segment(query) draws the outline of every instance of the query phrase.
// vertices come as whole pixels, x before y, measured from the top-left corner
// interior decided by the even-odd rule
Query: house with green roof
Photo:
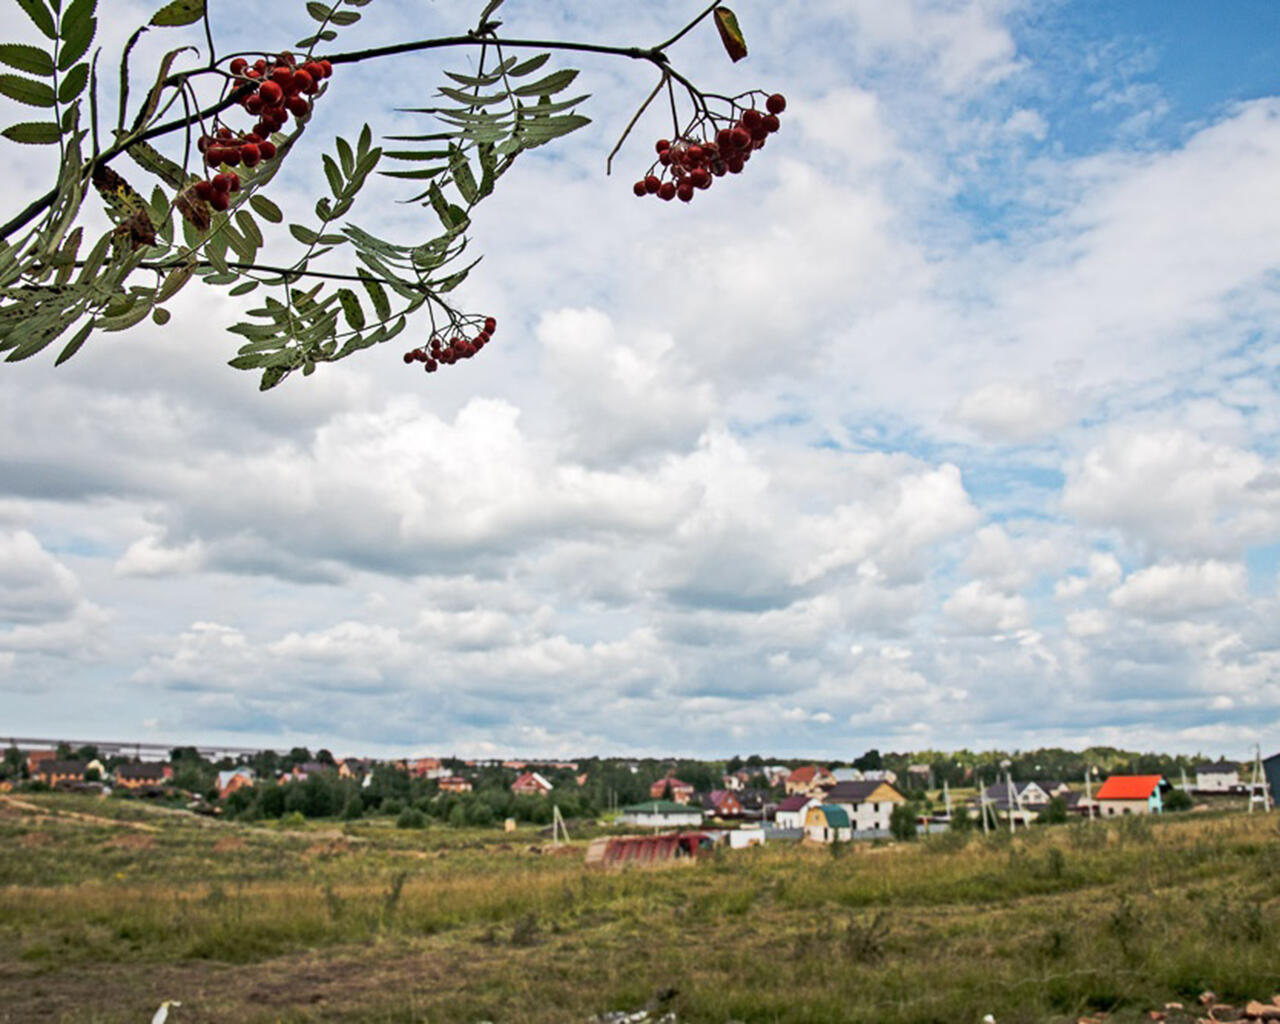
[[[825,844],[851,841],[853,832],[851,819],[846,808],[836,805],[816,805],[809,808],[806,813],[804,829],[806,840]]]
[[[701,826],[703,819],[703,809],[699,806],[682,804],[674,801],[654,799],[622,808],[621,823],[640,826],[658,828]]]

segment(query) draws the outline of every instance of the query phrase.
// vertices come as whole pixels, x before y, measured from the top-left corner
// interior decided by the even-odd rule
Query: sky
[[[493,344],[473,360],[430,376],[402,363],[403,343],[384,345],[261,395],[254,376],[227,368],[237,300],[211,289],[182,292],[169,325],[95,337],[64,367],[43,356],[0,371],[0,735],[331,748],[337,754],[808,756],[849,760],[864,751],[1107,745],[1241,758],[1280,747],[1280,9],[1272,2],[965,0],[736,0],[751,56],[731,65],[706,23],[671,50],[673,64],[711,92],[784,92],[782,129],[745,169],[684,206],[631,195],[670,119],[646,113],[606,177],[605,157],[654,82],[648,66],[576,54],[592,125],[520,160],[476,213],[470,243],[484,258],[458,297],[500,323]],[[312,125],[268,194],[299,219],[324,189],[319,154],[368,120],[379,134],[431,130],[400,108],[429,105],[443,67],[466,72],[470,57],[457,51],[338,69]],[[639,5],[506,0],[504,34],[647,45],[669,36],[702,5],[674,0]],[[377,3],[338,45],[345,49],[466,31],[480,3]],[[307,32],[302,3],[268,11],[228,2],[213,11],[220,46],[279,48]],[[430,236],[434,220],[389,179],[378,179],[355,207],[355,220],[409,242]],[[47,154],[9,145],[5,218],[49,185]],[[114,0],[100,40],[109,55],[152,8]],[[135,68],[186,38],[144,35]],[[5,38],[32,37],[12,8]]]

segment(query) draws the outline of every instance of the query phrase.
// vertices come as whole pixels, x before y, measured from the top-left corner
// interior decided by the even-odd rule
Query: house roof
[[[623,812],[629,814],[669,814],[673,813],[702,815],[700,808],[665,800],[651,800],[628,806],[622,808]]]
[[[815,764],[810,764],[793,769],[787,776],[787,781],[794,783],[809,783],[815,780],[819,775],[829,776],[830,773],[825,769]]]
[[[35,774],[60,775],[83,775],[87,769],[87,762],[78,760],[45,760],[36,765]]]
[[[858,804],[869,800],[878,790],[887,789],[894,794],[901,796],[890,784],[882,780],[858,780],[860,781],[841,782],[827,790],[823,799],[826,804]]]
[[[670,784],[673,792],[681,789],[692,791],[694,788],[692,784],[685,782],[673,776],[667,776],[654,781],[651,786],[651,791],[656,789],[660,791]]]
[[[116,779],[164,779],[166,764],[161,762],[151,762],[149,763],[135,763],[119,765],[115,770]]]
[[[1212,763],[1208,762],[1195,765],[1195,770],[1197,774],[1217,774],[1238,773],[1239,767],[1238,763],[1222,760]]]
[[[250,769],[246,767],[218,771],[217,780],[217,785],[219,789],[223,789],[227,787],[233,778],[240,776],[252,781],[254,780],[254,772]]]
[[[1095,796],[1097,800],[1113,799],[1122,800],[1147,800],[1162,782],[1162,775],[1113,775],[1106,780]]]
[[[801,810],[814,798],[804,794],[795,794],[786,797],[781,800],[777,807],[777,811],[788,812],[793,812]]]
[[[817,812],[825,817],[828,827],[835,828],[850,828],[851,824],[847,811],[843,808],[838,806],[818,805],[809,813]]]

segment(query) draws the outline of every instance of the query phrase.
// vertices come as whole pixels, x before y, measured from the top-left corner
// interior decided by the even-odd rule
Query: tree
[[[1163,799],[1163,807],[1165,811],[1173,812],[1190,810],[1194,805],[1192,798],[1185,790],[1174,788]]]
[[[901,841],[907,841],[915,839],[917,832],[917,827],[914,806],[908,803],[894,805],[890,817],[890,832],[893,837]]]
[[[1068,821],[1068,813],[1065,801],[1061,796],[1054,796],[1049,802],[1037,815],[1037,822],[1045,824],[1062,824]]]
[[[473,211],[521,155],[590,123],[580,110],[588,95],[573,95],[576,69],[548,66],[553,52],[575,52],[647,62],[659,78],[605,163],[607,168],[649,104],[663,96],[672,113],[672,136],[634,187],[637,195],[688,201],[725,173],[738,173],[778,124],[786,100],[754,90],[732,97],[703,92],[673,66],[667,51],[704,19],[711,18],[732,60],[747,54],[735,15],[716,0],[657,46],[626,46],[501,35],[494,15],[505,0],[482,1],[478,22],[467,32],[349,52],[333,46],[343,29],[361,20],[366,0],[310,0],[304,10],[317,23],[294,47],[239,54],[222,52],[206,0],[171,0],[131,36],[119,56],[120,93],[114,118],[100,87],[115,60],[94,49],[97,0],[18,0],[36,29],[38,43],[0,46],[0,59],[17,72],[0,75],[0,93],[41,113],[0,133],[15,144],[58,147],[54,186],[0,227],[0,350],[10,362],[31,357],[70,332],[55,362],[69,360],[95,332],[123,331],[146,320],[169,322],[167,303],[192,281],[254,299],[230,330],[244,341],[230,366],[260,372],[262,389],[401,335],[414,319],[427,322],[429,341],[405,353],[405,363],[423,362],[428,373],[473,356],[492,339],[497,322],[453,305],[451,295],[476,263],[464,263]],[[341,87],[344,67],[435,51],[466,51],[468,71],[445,70],[433,105],[402,112],[431,118],[423,128],[376,143],[367,123],[354,141],[338,137],[322,162],[330,192],[314,203],[314,217],[289,220],[267,193],[309,127],[322,124],[329,89]],[[408,242],[382,238],[346,219],[374,172],[402,181],[440,224],[428,237]],[[150,87],[132,91],[131,53],[140,36],[150,30],[187,30],[156,68],[143,71]],[[103,234],[93,226],[97,198],[112,226]]]

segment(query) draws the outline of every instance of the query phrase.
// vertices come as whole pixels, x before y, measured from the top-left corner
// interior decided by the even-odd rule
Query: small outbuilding
[[[623,807],[620,821],[625,824],[656,828],[700,826],[704,817],[701,807],[683,804],[667,800],[652,800]]]
[[[1106,780],[1094,798],[1100,816],[1107,817],[1124,815],[1161,813],[1163,809],[1161,793],[1162,775],[1113,775]]]
[[[842,806],[818,805],[812,807],[807,811],[804,828],[806,840],[825,844],[850,841],[852,837],[852,826],[848,813]]]

